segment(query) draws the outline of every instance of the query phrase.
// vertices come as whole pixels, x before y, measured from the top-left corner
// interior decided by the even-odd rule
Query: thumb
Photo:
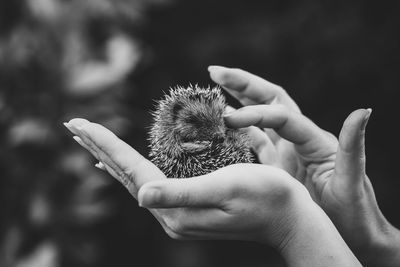
[[[212,177],[216,175],[212,173],[207,175],[184,179],[167,179],[148,182],[141,187],[138,193],[138,202],[141,207],[152,208],[166,208],[189,207],[220,207],[222,200],[221,196],[222,190],[216,181],[220,177]]]
[[[372,111],[371,109],[360,109],[351,113],[345,121],[339,136],[339,142],[335,167],[335,173],[338,178],[342,180],[343,183],[350,186],[359,184],[365,175],[365,129]]]

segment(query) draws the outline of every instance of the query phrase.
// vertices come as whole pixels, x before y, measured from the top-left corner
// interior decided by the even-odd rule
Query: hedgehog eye
[[[198,118],[196,116],[192,115],[189,116],[184,119],[185,122],[194,126],[199,126],[200,122]]]
[[[174,120],[176,120],[179,112],[183,109],[182,105],[179,103],[175,103],[173,107],[172,108],[172,115]]]
[[[197,141],[193,142],[186,142],[181,144],[182,149],[189,153],[195,153],[200,152],[208,148],[210,144],[210,142],[208,141]]]

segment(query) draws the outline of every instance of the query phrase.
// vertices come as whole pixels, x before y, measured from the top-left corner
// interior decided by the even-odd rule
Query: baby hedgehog
[[[185,88],[179,87],[170,90],[170,94],[157,103],[157,108],[153,113],[154,121],[149,133],[150,149],[150,157],[153,163],[163,171],[168,178],[184,178],[206,174],[222,167],[237,163],[249,163],[253,161],[253,157],[249,147],[249,139],[247,135],[237,130],[226,127],[222,116],[226,106],[225,99],[219,88],[202,88],[197,86]]]

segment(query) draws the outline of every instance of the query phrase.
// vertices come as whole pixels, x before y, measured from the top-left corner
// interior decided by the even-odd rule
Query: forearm
[[[365,248],[359,249],[356,253],[362,263],[369,267],[373,267],[377,266],[382,267],[393,267],[400,266],[400,231],[388,223],[387,231],[371,241]]]
[[[328,266],[362,266],[346,244],[328,217],[315,203],[313,203],[294,212],[298,214],[299,218],[296,224],[293,228],[293,233],[287,237],[287,240],[281,245],[280,250],[282,254],[289,266]]]
[[[346,206],[332,209],[328,213],[330,217],[351,249],[363,265],[370,267],[376,267],[374,266],[385,267],[400,266],[400,231],[390,224],[381,211],[377,204],[371,183],[366,179],[366,187],[362,198]]]

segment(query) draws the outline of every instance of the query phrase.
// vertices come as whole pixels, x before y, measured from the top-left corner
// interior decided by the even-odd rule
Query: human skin
[[[239,164],[228,166],[202,176],[185,179],[169,179],[153,164],[103,126],[81,119],[74,119],[65,125],[74,135],[75,140],[94,155],[101,163],[102,167],[123,184],[142,207],[146,207],[156,218],[170,237],[177,239],[230,239],[255,241],[271,245],[279,251],[290,266],[360,266],[359,262],[347,246],[326,214],[316,205],[303,185],[280,168],[259,164]]]
[[[338,229],[344,239],[362,263],[368,266],[400,266],[400,232],[387,221],[380,210],[377,203],[372,185],[365,171],[365,149],[364,142],[366,125],[371,113],[370,109],[362,109],[354,111],[345,121],[338,140],[334,135],[323,130],[303,115],[296,104],[282,88],[248,72],[238,69],[234,69],[211,65],[209,69],[211,78],[245,106],[237,111],[232,111],[225,116],[225,121],[228,126],[235,128],[248,127],[244,129],[253,139],[253,150],[258,154],[259,162],[284,169],[305,185],[313,199],[328,215]]]

